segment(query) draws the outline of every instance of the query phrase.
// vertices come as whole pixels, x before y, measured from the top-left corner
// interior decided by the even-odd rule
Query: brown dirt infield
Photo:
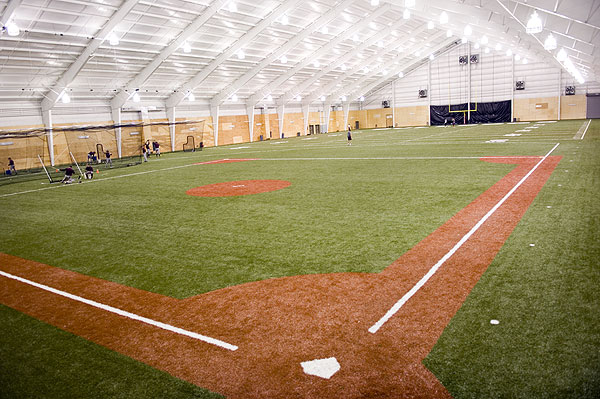
[[[198,385],[222,393],[231,398],[445,398],[450,394],[421,363],[442,332],[513,230],[560,160],[560,157],[549,157],[525,182],[400,310],[375,335],[366,331],[406,292],[524,176],[541,158],[485,158],[486,161],[518,164],[511,172],[379,274],[348,273],[298,276],[266,280],[223,289],[181,300],[170,298],[0,253],[0,267],[3,271],[156,320],[223,340],[240,347],[233,352],[94,308],[1,276],[0,302],[13,308]],[[328,380],[304,374],[299,362],[333,356],[340,362],[341,370]]]
[[[291,182],[282,180],[246,180],[242,181],[235,181],[212,184],[194,188],[186,191],[186,194],[193,196],[212,197],[239,196],[268,192],[282,189],[291,185]]]

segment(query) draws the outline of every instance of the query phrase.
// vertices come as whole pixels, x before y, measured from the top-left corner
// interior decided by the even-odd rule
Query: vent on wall
[[[459,57],[459,65],[466,65],[468,63],[468,59],[467,55],[462,55],[460,56]]]
[[[390,104],[388,100],[383,100],[382,103],[382,107],[385,108],[390,108]]]
[[[479,54],[472,54],[470,57],[470,62],[471,64],[475,64],[479,62]]]
[[[523,81],[516,81],[515,88],[517,90],[524,90],[525,88],[525,82]]]
[[[426,89],[423,89],[419,90],[418,94],[419,98],[426,98],[427,96],[427,91]]]
[[[565,95],[575,95],[575,86],[566,86],[565,91]]]

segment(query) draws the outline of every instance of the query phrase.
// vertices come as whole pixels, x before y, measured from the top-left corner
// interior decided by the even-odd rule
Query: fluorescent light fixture
[[[243,50],[239,50],[237,54],[237,58],[241,60],[245,59],[245,54]]]
[[[119,39],[114,32],[109,35],[109,44],[115,46],[119,44]]]
[[[483,46],[484,45],[488,44],[489,40],[488,40],[487,36],[483,35],[485,36],[481,37],[480,42]]]
[[[360,98],[359,96],[359,101],[362,102],[364,102],[365,98],[366,97],[362,96]]]
[[[138,103],[140,102],[140,97],[138,92],[135,92],[132,97],[133,101],[133,102]]]
[[[343,101],[347,101],[347,96],[343,95],[342,97],[341,95],[341,100]]]
[[[407,20],[410,19],[411,15],[410,11],[409,9],[405,9],[403,13],[403,19]]]
[[[547,51],[551,51],[557,48],[557,44],[556,40],[552,34],[549,34],[544,43],[544,47]]]
[[[404,77],[404,73],[403,72],[399,72],[398,75],[399,78],[403,78]]]
[[[61,97],[61,100],[63,104],[67,104],[71,102],[71,99],[69,95],[65,92],[64,91]]]
[[[465,36],[469,36],[473,33],[472,28],[470,25],[466,25],[464,29],[464,34]]]
[[[439,20],[441,25],[448,23],[449,19],[448,15],[444,10],[440,15],[440,16]]]
[[[564,62],[567,58],[567,54],[564,48],[561,48],[558,52],[556,56],[557,60],[561,62]]]
[[[191,92],[190,91],[187,97],[189,102],[190,101],[191,102],[195,101],[195,95]]]
[[[450,38],[450,36],[451,38],[453,34],[452,30],[448,29],[446,33],[446,37]]]
[[[272,102],[273,100],[273,98],[271,94],[270,93],[267,97],[267,101]]]
[[[280,63],[286,64],[288,60],[286,56],[287,55],[283,55],[280,60],[282,62]]]
[[[283,17],[281,19],[281,23],[284,25],[288,25],[289,23],[289,19],[287,15],[283,15]]]
[[[231,96],[231,100],[235,102],[239,99],[238,98],[236,94],[235,93]]]
[[[434,22],[432,21],[428,21],[427,25],[427,29],[431,30],[435,28]]]
[[[325,96],[321,96],[320,100],[323,102],[327,99],[326,98]]]
[[[8,35],[11,36],[18,36],[20,32],[20,30],[19,28],[14,22],[10,21],[12,22],[8,22],[5,27]]]
[[[435,58],[434,54],[430,54],[429,58],[430,60],[434,60]]]
[[[527,24],[526,31],[528,34],[532,34],[539,33],[543,30],[542,22],[538,15],[536,11],[534,11],[529,20]]]
[[[185,43],[184,41],[182,48],[184,52],[185,53],[189,53],[191,52],[191,48],[190,44],[186,41]]]

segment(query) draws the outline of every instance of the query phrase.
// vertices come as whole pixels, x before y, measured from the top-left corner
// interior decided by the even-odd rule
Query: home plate
[[[328,379],[340,370],[340,365],[335,357],[331,357],[324,359],[318,359],[310,361],[302,362],[301,365],[305,373],[311,375],[317,376],[326,379]]]

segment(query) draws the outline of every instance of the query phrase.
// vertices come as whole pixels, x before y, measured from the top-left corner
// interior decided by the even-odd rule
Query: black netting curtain
[[[452,105],[449,109],[449,105],[431,105],[431,125],[443,125],[447,119],[448,122],[454,117],[456,124],[477,123],[493,123],[510,122],[511,114],[511,100],[506,101],[479,103],[471,103],[471,110],[476,110],[471,112],[471,118],[469,123],[468,119],[468,112],[455,112],[458,111],[468,111],[467,103]]]

